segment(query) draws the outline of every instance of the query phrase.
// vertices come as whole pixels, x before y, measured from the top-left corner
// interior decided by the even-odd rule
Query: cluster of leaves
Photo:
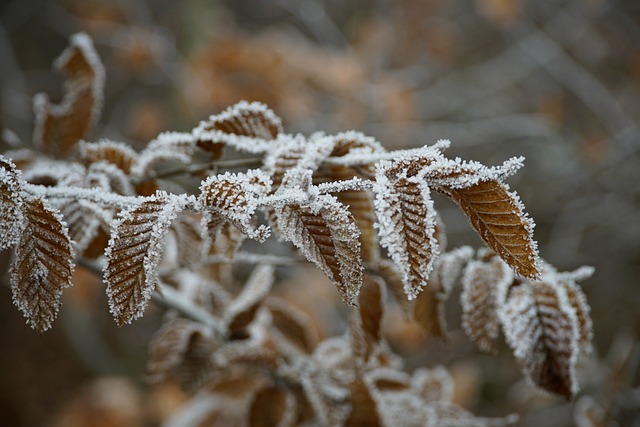
[[[194,400],[189,417],[231,425],[248,417],[251,425],[294,425],[316,421],[330,425],[504,425],[513,419],[489,420],[474,417],[451,402],[451,380],[443,369],[403,372],[401,360],[389,350],[380,331],[387,287],[408,312],[434,335],[445,335],[443,305],[461,275],[464,331],[482,349],[494,353],[501,329],[528,379],[545,390],[571,398],[576,391],[575,366],[579,353],[591,351],[591,323],[588,306],[577,282],[592,273],[587,267],[572,273],[559,273],[539,260],[531,223],[519,199],[503,181],[522,166],[522,158],[514,158],[495,168],[443,156],[448,140],[413,150],[387,151],[375,140],[357,132],[305,136],[285,134],[280,119],[263,104],[242,102],[206,120],[190,132],[163,132],[139,152],[117,141],[84,142],[100,113],[104,72],[89,37],[78,33],[55,64],[70,76],[62,102],[53,106],[45,96],[36,96],[34,143],[39,151],[17,150],[0,157],[0,249],[16,247],[11,276],[14,301],[35,331],[49,330],[59,308],[63,289],[71,285],[75,261],[102,265],[111,314],[120,326],[142,316],[153,294],[176,312],[157,334],[150,348],[150,370],[154,379],[176,377],[191,390],[208,385]],[[269,294],[274,281],[274,267],[259,256],[237,251],[247,237],[263,243],[273,233],[296,246],[303,257],[318,266],[335,285],[345,303],[354,306],[350,330],[344,335],[317,343],[303,313]],[[475,253],[470,247],[448,250],[443,222],[430,197],[436,191],[457,203],[488,248]],[[260,168],[235,173],[220,173],[227,150],[258,156]],[[233,291],[232,263],[241,255],[257,266],[239,293]],[[178,174],[202,174],[199,190],[162,178]]]

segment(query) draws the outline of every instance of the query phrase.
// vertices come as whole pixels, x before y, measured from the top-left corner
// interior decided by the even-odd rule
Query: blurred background
[[[0,2],[0,127],[5,130],[3,151],[22,140],[28,147],[33,129],[32,96],[43,91],[59,101],[65,76],[51,70],[51,63],[66,46],[69,35],[83,30],[92,37],[106,68],[105,106],[93,137],[126,141],[138,148],[164,130],[188,131],[208,116],[242,99],[265,102],[284,119],[286,131],[309,134],[321,130],[329,134],[354,128],[377,138],[387,149],[415,147],[449,138],[453,143],[447,154],[495,165],[513,156],[526,156],[526,167],[509,180],[537,224],[535,232],[542,257],[561,270],[572,270],[584,264],[596,266],[595,276],[583,283],[595,326],[596,360],[582,362],[579,372],[582,387],[620,426],[639,426],[640,386],[638,375],[640,324],[640,118],[640,2],[593,0],[266,0],[262,1],[152,0],[18,0]],[[5,278],[0,293],[0,424],[10,426],[152,426],[160,423],[187,397],[173,385],[149,387],[144,381],[146,343],[159,324],[162,313],[151,311],[135,325],[118,330],[111,321],[99,279],[79,270],[76,286],[65,295],[63,310],[52,331],[40,336],[29,329],[13,304]],[[481,354],[462,336],[453,300],[450,341],[443,344],[418,335],[398,316],[388,315],[389,339],[395,350],[406,357],[408,369],[444,363],[453,371],[461,404],[478,414],[489,416],[520,412],[522,426],[573,426],[574,405],[528,391],[506,346],[498,358]],[[452,247],[463,244],[482,245],[466,220],[448,200],[437,199]],[[1,271],[6,271],[9,253],[2,253]]]

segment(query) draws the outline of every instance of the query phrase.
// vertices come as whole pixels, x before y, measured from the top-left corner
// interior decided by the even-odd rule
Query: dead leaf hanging
[[[68,75],[69,79],[65,87],[65,94],[60,104],[56,105],[51,104],[46,94],[39,94],[34,97],[35,123],[33,142],[44,151],[59,155],[64,155],[70,152],[76,145],[80,141],[86,137],[99,117],[103,101],[104,79],[104,69],[91,40],[85,33],[77,33],[71,37],[69,47],[58,57],[54,63],[55,68],[64,72]]]
[[[185,196],[171,196],[166,193],[159,193],[148,198],[140,205],[121,213],[114,227],[105,255],[107,262],[104,279],[107,285],[107,294],[109,298],[110,310],[119,326],[129,323],[142,315],[157,284],[157,269],[164,246],[164,239],[173,220],[189,201]]]
[[[14,302],[27,319],[28,324],[39,333],[50,329],[52,321],[56,318],[61,303],[60,299],[63,289],[72,285],[72,280],[74,253],[67,229],[60,215],[39,198],[28,198],[23,201],[24,230],[21,235],[11,269],[11,284]]]

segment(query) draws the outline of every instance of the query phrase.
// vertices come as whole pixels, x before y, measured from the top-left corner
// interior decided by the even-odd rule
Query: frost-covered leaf
[[[396,171],[392,162],[382,161],[376,167],[376,181],[373,188],[375,199],[374,205],[377,217],[381,245],[386,248],[403,276],[404,290],[409,299],[414,299],[427,282],[430,273],[433,268],[433,264],[439,253],[438,243],[435,237],[436,218],[429,188],[420,177],[407,177],[406,171]]]
[[[24,229],[20,237],[11,269],[11,284],[14,302],[27,319],[27,323],[38,332],[43,332],[49,329],[58,312],[63,289],[72,285],[72,279],[74,253],[66,226],[58,212],[54,211],[44,200],[37,198],[28,198],[23,201],[22,209],[23,213]]]
[[[126,174],[130,173],[132,167],[137,163],[138,154],[127,144],[120,142],[104,140],[94,143],[82,143],[80,146],[80,156],[82,160],[87,166],[93,163],[103,161],[114,165]]]
[[[364,261],[372,261],[379,258],[378,236],[374,228],[375,216],[373,209],[373,197],[369,191],[360,191],[351,190],[340,192],[335,194],[339,201],[348,207],[362,233],[360,238],[362,251],[362,257]],[[334,146],[327,160],[338,158],[353,153],[380,153],[386,150],[374,139],[357,132],[351,131],[324,138],[331,139],[330,144]],[[352,166],[331,164],[324,161],[314,175],[314,184],[319,184],[324,182],[348,180],[356,177],[373,178],[375,174],[374,164]]]
[[[249,427],[284,427],[291,426],[295,418],[295,401],[292,395],[281,388],[275,386],[271,386],[263,389],[256,393],[250,408],[249,415]]]
[[[191,162],[195,146],[195,142],[194,138],[190,133],[170,132],[163,132],[155,139],[149,142],[144,149],[140,152],[137,163],[131,169],[131,174],[138,178],[147,177],[158,163],[172,161],[187,164]]]
[[[225,312],[224,319],[228,327],[231,336],[242,334],[245,328],[253,321],[257,311],[261,304],[268,294],[274,281],[274,267],[271,265],[259,265],[255,268],[240,294],[237,298],[233,300]]]
[[[264,226],[254,227],[252,220],[258,205],[258,197],[265,195],[271,190],[271,179],[260,170],[250,170],[246,173],[233,174],[229,173],[211,176],[201,184],[200,190],[201,192],[199,200],[205,209],[206,217],[206,228],[211,239],[215,239],[215,234],[219,226],[225,221],[229,221],[246,235],[259,241],[264,241],[269,235],[269,229]]]
[[[21,192],[23,186],[19,172],[13,162],[0,154],[0,234],[2,237],[0,240],[0,250],[14,246],[18,241],[24,227],[23,216],[23,202]]]
[[[409,313],[413,306],[404,292],[404,286],[401,275],[393,261],[385,258],[380,258],[369,265],[384,281],[387,287],[395,300],[402,308],[407,313]]]
[[[254,153],[261,153],[273,148],[271,143],[282,131],[281,119],[274,114],[267,106],[261,103],[242,101],[219,114],[211,116],[192,131],[198,146],[202,149],[213,153],[218,158],[223,145],[229,145],[239,150]]]
[[[379,345],[381,338],[381,325],[384,308],[385,295],[383,289],[383,285],[378,277],[366,276],[359,294],[355,311],[352,316],[352,344],[354,357],[362,362],[366,363],[376,347]]]
[[[497,353],[497,341],[500,331],[500,324],[497,312],[502,302],[500,297],[515,279],[512,271],[499,257],[495,256],[486,262],[480,261],[472,261],[468,263],[462,279],[463,289],[461,294],[462,318],[462,326],[467,335],[481,350],[492,353]]]
[[[200,223],[193,216],[184,214],[178,216],[172,224],[172,229],[177,243],[178,257],[178,265],[185,268],[196,267],[201,263],[204,251],[203,241],[200,230]]]
[[[172,196],[166,193],[159,193],[146,199],[140,205],[120,213],[113,230],[109,245],[105,253],[107,264],[105,268],[105,279],[111,312],[119,326],[129,323],[142,315],[157,284],[157,269],[164,247],[164,239],[172,222],[191,200],[185,196]]]
[[[211,356],[217,345],[215,341],[204,326],[195,322],[178,318],[164,324],[154,335],[149,344],[149,352],[147,366],[148,379],[152,382],[159,382],[171,378],[177,378],[186,390],[194,390],[203,384],[211,375],[214,367],[212,361]]]
[[[578,350],[578,321],[565,289],[557,284],[554,273],[545,273],[541,282],[518,282],[509,289],[506,299],[499,312],[500,319],[505,336],[526,376],[530,381],[544,390],[570,398],[577,390],[575,375],[575,367]]]
[[[592,343],[593,337],[593,324],[590,315],[590,308],[587,302],[586,297],[577,282],[585,279],[591,276],[595,270],[591,267],[582,267],[575,271],[567,273],[562,273],[558,275],[558,282],[566,291],[570,303],[575,312],[578,321],[579,333],[578,342],[581,351],[587,355],[591,355],[593,351],[593,347]]]
[[[291,241],[295,246],[299,248],[307,259],[315,264],[336,284],[344,302],[353,304],[358,294],[362,281],[362,264],[360,256],[360,250],[359,231],[352,216],[345,207],[335,197],[328,195],[319,195],[306,205],[291,204],[276,207],[275,212],[280,230],[285,240]]]
[[[55,105],[50,103],[46,94],[39,94],[34,97],[35,126],[33,139],[36,145],[45,151],[57,154],[64,155],[72,150],[78,142],[86,137],[99,117],[103,100],[104,78],[104,69],[89,36],[84,33],[77,33],[71,37],[69,47],[58,57],[54,63],[55,68],[66,73],[69,79],[65,86],[65,94],[60,104]]]
[[[70,200],[61,207],[61,213],[68,226],[70,237],[75,244],[75,249],[78,255],[82,255],[96,237],[101,229],[107,228],[112,218],[112,213],[106,210],[97,204],[86,200]]]
[[[310,354],[317,343],[317,335],[313,330],[310,318],[304,313],[294,307],[288,302],[281,299],[270,297],[265,301],[271,315],[273,327],[282,335],[282,337],[304,353]]]
[[[440,186],[436,188],[450,197],[459,205],[483,241],[493,250],[518,274],[524,277],[535,279],[539,274],[537,246],[532,236],[533,230],[533,223],[524,212],[523,206],[516,194],[509,191],[508,186],[498,180],[484,180],[467,187],[458,188],[454,186]]]

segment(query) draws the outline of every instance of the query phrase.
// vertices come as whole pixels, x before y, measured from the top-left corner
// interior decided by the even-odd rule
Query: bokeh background
[[[107,70],[105,107],[93,137],[126,141],[138,148],[164,130],[190,130],[202,119],[242,99],[265,102],[283,118],[288,132],[338,132],[354,128],[377,138],[388,148],[416,147],[446,138],[453,142],[448,154],[495,165],[512,156],[525,155],[526,167],[510,180],[537,224],[535,234],[542,256],[561,270],[572,270],[584,264],[596,266],[596,274],[583,284],[595,323],[596,360],[582,362],[579,373],[583,387],[620,426],[639,426],[640,279],[640,3],[636,0],[569,0],[266,0],[262,1],[152,0],[17,0],[0,2],[0,128],[12,130],[3,134],[3,150],[20,143],[29,146],[33,129],[32,96],[42,91],[59,100],[64,76],[51,70],[52,61],[64,48],[71,33],[86,31],[93,39]],[[187,397],[173,385],[150,387],[144,381],[145,344],[159,324],[162,313],[151,311],[133,326],[118,330],[110,319],[99,279],[79,270],[76,287],[65,295],[63,310],[52,331],[40,336],[31,331],[13,306],[5,277],[0,288],[0,424],[10,426],[157,426]],[[394,349],[406,357],[408,369],[444,363],[456,377],[460,402],[476,413],[489,416],[520,412],[522,426],[573,426],[573,404],[528,392],[506,347],[498,358],[482,355],[462,336],[452,301],[451,339],[446,344],[420,336],[398,316],[388,315],[389,338]],[[437,199],[436,204],[443,215],[451,247],[462,244],[482,245],[465,219],[449,201]],[[0,262],[4,273],[10,254],[2,252]],[[306,283],[314,272],[304,271]]]

